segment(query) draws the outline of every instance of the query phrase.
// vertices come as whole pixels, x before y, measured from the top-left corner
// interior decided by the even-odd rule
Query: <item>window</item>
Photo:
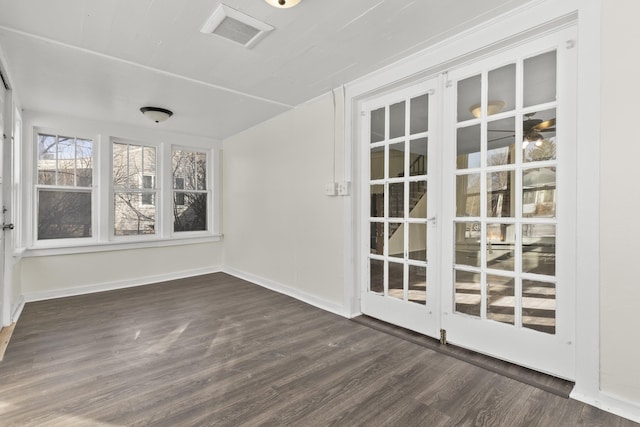
[[[206,152],[181,149],[174,149],[172,153],[173,189],[173,214],[174,232],[195,231],[207,231],[207,218],[209,194],[207,187],[207,156]]]
[[[36,190],[37,212],[37,240],[77,238],[87,238],[92,237],[92,191],[94,158],[93,157],[93,140],[49,134],[39,133],[37,137],[37,181]]]
[[[34,128],[33,161],[33,180],[29,188],[29,198],[33,206],[27,214],[33,227],[26,234],[31,251],[45,250],[49,253],[75,253],[78,247],[91,251],[99,251],[132,245],[147,247],[186,244],[195,241],[219,240],[217,216],[213,216],[220,202],[215,189],[216,142],[208,146],[198,141],[192,146],[173,146],[163,142],[130,140],[108,135],[73,136],[77,132]]]
[[[156,216],[157,212],[155,204],[157,190],[154,186],[153,178],[156,173],[156,147],[119,142],[112,143],[113,151],[113,166],[114,236],[121,236],[156,234]]]

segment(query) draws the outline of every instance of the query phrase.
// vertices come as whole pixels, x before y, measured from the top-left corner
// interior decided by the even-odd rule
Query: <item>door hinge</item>
[[[444,329],[440,329],[440,342],[442,345],[446,345],[447,343],[446,334],[446,330]]]
[[[444,71],[446,72],[443,72],[443,79],[445,83],[445,87],[450,88],[448,87],[452,87],[453,84],[451,80],[449,80],[448,75],[448,71]]]

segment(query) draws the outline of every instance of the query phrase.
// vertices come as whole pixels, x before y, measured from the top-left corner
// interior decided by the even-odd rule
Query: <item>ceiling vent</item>
[[[225,5],[221,4],[207,21],[200,31],[206,34],[214,34],[242,45],[248,48],[252,47],[258,42],[270,31],[275,28],[254,18]]]

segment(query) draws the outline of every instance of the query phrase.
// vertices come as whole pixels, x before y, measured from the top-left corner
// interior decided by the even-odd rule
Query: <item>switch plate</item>
[[[342,196],[346,196],[349,195],[349,182],[345,181],[338,183],[338,187],[337,192],[338,190],[338,195]]]
[[[336,182],[329,182],[325,184],[325,195],[330,196],[336,196],[337,194],[337,188],[338,186]]]

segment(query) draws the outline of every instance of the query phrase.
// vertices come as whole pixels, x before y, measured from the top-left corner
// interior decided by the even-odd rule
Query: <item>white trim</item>
[[[42,291],[28,292],[24,294],[24,298],[25,302],[32,302],[94,293],[154,284],[167,281],[187,278],[207,274],[222,272],[222,266],[212,266],[208,267],[181,271],[132,279],[108,282],[63,289],[58,289],[50,291]]]
[[[228,274],[276,292],[283,294],[321,309],[343,317],[350,317],[344,311],[342,305],[323,299],[311,294],[268,279],[227,266],[223,266],[222,271]]]
[[[574,391],[570,394],[570,398],[577,400],[603,410],[636,422],[640,423],[640,404],[630,401],[607,392],[601,391],[594,395],[590,394],[588,395],[578,392],[576,392],[574,387]]]
[[[576,229],[586,231],[577,233],[576,248],[576,266],[575,277],[579,287],[576,293],[576,338],[575,343],[576,361],[574,394],[585,396],[586,402],[597,401],[600,395],[600,261],[600,191],[601,97],[601,67],[600,63],[601,35],[601,0],[582,0],[579,9],[580,16],[578,24],[578,65],[577,102],[578,108],[576,141],[580,141],[580,148],[577,152],[576,164],[577,174],[577,184],[576,188],[577,212]]]
[[[593,231],[578,234],[577,243],[575,281],[580,284],[576,297],[575,387],[572,396],[594,405],[601,399],[600,380],[599,234],[599,193],[592,190],[600,188],[600,169],[598,159],[600,140],[600,90],[601,0],[535,0],[486,23],[476,26],[352,82],[346,85],[345,142],[345,161],[350,154],[353,160],[347,166],[353,168],[352,185],[354,196],[351,204],[345,208],[345,215],[352,214],[351,219],[359,217],[356,192],[360,177],[356,147],[359,122],[357,105],[360,100],[393,87],[398,87],[414,79],[425,78],[461,64],[468,54],[483,55],[490,51],[505,48],[505,40],[521,41],[537,33],[557,29],[576,22],[578,26],[578,100],[577,139],[587,146],[578,151],[576,199],[578,211],[576,229]],[[361,270],[356,266],[345,269],[345,282],[352,290],[345,290],[345,302],[358,302]],[[360,240],[358,226],[349,234],[350,242],[347,246],[355,250],[354,244]],[[629,408],[618,400],[611,404],[612,413],[618,407]]]
[[[24,308],[25,304],[25,300],[24,295],[20,295],[20,296],[13,307],[12,308],[11,323],[16,323],[18,320]]]
[[[172,246],[217,242],[223,240],[223,235],[213,235],[205,237],[177,238],[163,238],[143,241],[139,240],[126,242],[121,240],[90,244],[59,247],[42,248],[38,247],[24,248],[19,251],[14,252],[14,256],[20,256],[21,258],[56,255],[63,255],[83,253],[106,252],[111,251]]]

